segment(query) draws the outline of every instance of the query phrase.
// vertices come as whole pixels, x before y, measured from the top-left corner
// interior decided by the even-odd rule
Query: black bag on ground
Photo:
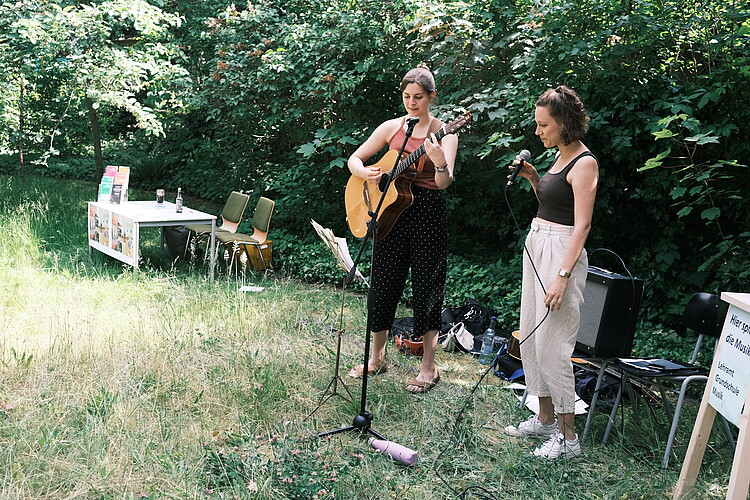
[[[391,338],[399,336],[413,340],[417,340],[412,338],[414,335],[414,321],[413,317],[404,317],[400,318],[395,318],[389,331],[389,337]]]
[[[464,327],[475,337],[475,346],[474,351],[478,350],[477,341],[481,348],[481,337],[486,329],[489,325],[491,316],[493,315],[491,309],[478,302],[472,298],[467,297],[461,305],[453,308],[445,307],[442,312],[441,317],[442,321],[441,332],[439,336],[439,342],[443,342],[451,329],[458,323],[463,323]],[[459,346],[459,350],[466,351],[466,350]]]
[[[522,361],[510,355],[508,351],[508,340],[503,338],[504,339],[500,339],[500,347],[493,362],[493,371],[495,375],[501,378],[509,380],[520,381],[524,381],[524,373],[522,363]],[[495,342],[496,349],[499,342]]]
[[[577,395],[588,404],[591,403],[595,390],[598,374],[594,371],[577,366],[574,366],[575,390]],[[619,387],[619,382],[605,374],[602,382],[597,401],[597,407],[606,408],[610,408],[614,405]],[[627,391],[625,391],[622,396],[627,398]]]
[[[452,311],[453,318],[454,322],[463,322],[465,327],[474,335],[481,335],[489,325],[491,316],[493,315],[491,309],[471,298],[466,297],[462,305]]]
[[[190,246],[191,232],[184,226],[163,226],[164,235],[166,243],[171,259],[173,263],[179,260],[185,261],[189,261],[191,256]]]

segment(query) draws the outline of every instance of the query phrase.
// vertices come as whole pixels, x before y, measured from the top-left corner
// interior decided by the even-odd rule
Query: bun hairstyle
[[[566,86],[562,85],[555,88],[551,88],[546,91],[537,99],[536,106],[541,107],[547,107],[551,115],[561,126],[560,132],[562,141],[566,145],[582,139],[588,131],[589,125],[589,118],[586,113],[584,105],[576,92]]]
[[[400,86],[400,90],[403,91],[408,84],[415,83],[419,84],[426,92],[431,93],[436,91],[436,87],[434,78],[428,66],[421,62],[418,66],[408,71],[403,78]]]

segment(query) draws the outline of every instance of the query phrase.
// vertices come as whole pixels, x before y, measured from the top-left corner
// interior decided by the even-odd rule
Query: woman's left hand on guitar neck
[[[424,142],[425,151],[435,166],[435,182],[440,189],[445,189],[450,185],[453,179],[453,170],[457,147],[458,140],[456,134],[450,134],[443,137],[442,141],[438,141],[433,132]]]
[[[447,163],[443,149],[442,145],[440,143],[436,138],[435,134],[433,132],[424,142],[425,151],[436,167],[444,167]]]

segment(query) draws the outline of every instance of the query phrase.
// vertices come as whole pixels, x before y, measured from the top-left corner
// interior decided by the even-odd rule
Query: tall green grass
[[[315,438],[316,433],[348,427],[360,410],[360,381],[349,380],[344,373],[363,356],[364,296],[301,283],[273,274],[222,275],[215,281],[208,280],[203,266],[161,267],[155,244],[140,273],[96,253],[90,258],[86,247],[85,202],[96,191],[92,185],[49,180],[0,178],[0,499],[258,498],[433,499],[466,498],[535,499],[667,499],[679,473],[679,457],[667,472],[659,468],[666,427],[650,420],[635,422],[628,411],[609,445],[598,444],[607,420],[598,415],[583,457],[565,463],[545,463],[528,455],[534,444],[505,437],[501,428],[528,416],[502,381],[490,374],[472,394],[482,369],[469,355],[438,353],[442,382],[426,396],[406,393],[404,383],[415,375],[419,361],[389,349],[389,372],[369,379],[366,407],[375,417],[371,428],[420,453],[420,464],[409,470],[371,451],[355,432],[343,432],[326,439]],[[732,452],[725,446],[709,451],[692,498],[724,498]],[[334,380],[335,330],[343,326],[341,365],[336,396],[329,393]],[[686,417],[677,454],[684,453],[691,425]],[[242,283],[262,284],[264,292],[239,293]],[[353,401],[345,400],[346,388],[353,392]]]

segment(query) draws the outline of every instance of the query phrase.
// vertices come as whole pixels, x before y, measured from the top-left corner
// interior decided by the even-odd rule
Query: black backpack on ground
[[[467,297],[460,306],[453,308],[445,307],[442,312],[442,321],[441,332],[439,338],[439,342],[443,341],[452,327],[460,322],[475,338],[475,345],[474,352],[477,348],[477,341],[481,348],[481,337],[488,326],[493,313],[491,309],[471,298]],[[461,346],[460,349],[466,351]]]
[[[164,226],[163,229],[166,243],[172,262],[174,263],[178,261],[189,261],[191,256],[190,243],[191,231],[184,226]]]

